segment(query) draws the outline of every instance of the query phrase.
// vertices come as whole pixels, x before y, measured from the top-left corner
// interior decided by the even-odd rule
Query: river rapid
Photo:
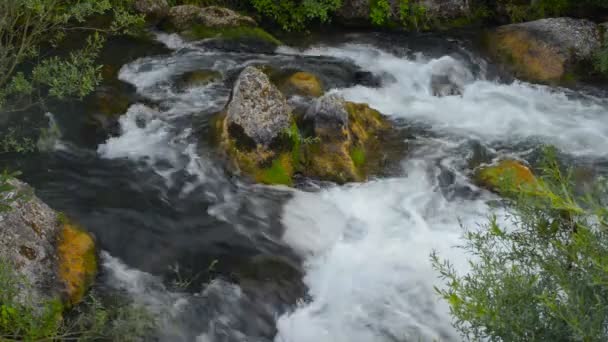
[[[87,102],[54,107],[52,116],[62,134],[50,151],[27,156],[4,157],[2,163],[22,170],[24,178],[50,206],[67,213],[96,235],[102,254],[103,267],[97,291],[122,293],[157,315],[160,328],[152,334],[159,341],[346,342],[461,341],[452,327],[447,305],[438,299],[432,287],[442,284],[429,263],[432,250],[451,260],[459,271],[467,271],[467,256],[457,248],[464,228],[482,226],[493,213],[503,218],[503,210],[493,205],[499,198],[471,182],[474,166],[502,157],[517,158],[536,166],[542,145],[551,144],[558,148],[560,160],[589,176],[605,174],[608,166],[608,102],[602,90],[587,85],[571,89],[534,85],[512,79],[479,53],[470,34],[455,36],[354,33],[328,35],[304,46],[283,46],[273,51],[240,50],[204,42],[183,42],[178,36],[156,33],[158,45],[135,57],[126,44],[114,46],[111,54],[123,55],[118,77],[132,105],[119,118],[115,129],[100,132],[86,120]],[[364,102],[388,116],[409,148],[384,173],[362,184],[335,185],[303,179],[295,189],[255,185],[227,173],[210,140],[210,118],[227,104],[235,77],[246,65],[270,65],[278,69],[310,71],[320,76],[327,89],[355,102]],[[430,87],[432,76],[447,72],[464,88],[462,96],[435,97]],[[209,84],[182,89],[176,81],[181,74],[202,69],[218,71],[223,76]],[[293,105],[306,105],[306,98],[291,98]]]

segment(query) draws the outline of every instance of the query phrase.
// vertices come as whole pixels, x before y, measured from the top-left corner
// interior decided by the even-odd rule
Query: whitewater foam
[[[564,89],[554,88],[516,81],[511,84],[503,84],[486,80],[483,73],[472,79],[468,70],[470,66],[452,56],[446,56],[436,59],[426,58],[421,55],[413,60],[396,56],[369,45],[348,44],[341,47],[315,47],[302,52],[306,55],[330,56],[351,60],[362,68],[380,76],[391,75],[383,87],[373,88],[358,86],[337,91],[350,100],[368,103],[385,114],[431,125],[434,131],[452,134],[456,134],[488,143],[499,142],[517,143],[527,141],[536,141],[555,145],[564,151],[575,155],[608,156],[608,151],[605,147],[608,143],[608,101],[590,97],[573,98],[571,92]],[[432,95],[431,79],[438,69],[446,64],[458,71],[463,88],[462,96],[437,97]],[[294,49],[281,48],[283,53],[297,53]]]
[[[445,305],[434,295],[433,286],[437,284],[437,276],[430,266],[429,255],[433,249],[453,261],[460,270],[464,269],[464,257],[452,247],[458,244],[461,233],[460,223],[470,227],[483,222],[490,210],[483,200],[468,201],[464,200],[447,201],[438,189],[434,174],[428,174],[427,162],[421,160],[407,163],[409,176],[405,178],[381,180],[347,187],[337,187],[317,193],[298,192],[284,209],[283,222],[286,228],[283,239],[305,258],[306,275],[305,280],[312,300],[298,307],[295,312],[280,318],[277,324],[279,332],[275,342],[335,341],[348,342],[423,340],[457,340]]]

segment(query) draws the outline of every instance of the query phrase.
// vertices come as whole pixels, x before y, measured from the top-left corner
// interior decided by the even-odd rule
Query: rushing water
[[[93,129],[85,119],[74,119],[86,106],[61,107],[54,114],[63,136],[52,152],[7,161],[24,171],[24,178],[38,188],[38,194],[52,206],[75,217],[98,237],[104,266],[99,289],[122,292],[160,317],[159,339],[169,341],[274,341],[278,342],[459,341],[444,303],[437,299],[432,286],[440,284],[430,265],[429,254],[434,250],[453,261],[459,270],[467,270],[466,256],[453,246],[460,244],[461,226],[472,227],[485,222],[491,213],[502,214],[489,206],[495,196],[470,182],[475,164],[506,156],[523,159],[533,164],[543,143],[556,145],[565,163],[603,174],[608,160],[608,103],[598,89],[567,90],[513,81],[480,56],[467,38],[453,39],[434,36],[401,37],[375,34],[338,35],[304,48],[281,47],[274,53],[226,51],[207,42],[186,43],[174,35],[159,34],[157,39],[169,49],[126,61],[117,74],[132,105],[119,117],[117,132]],[[396,160],[398,166],[365,183],[340,186],[305,181],[296,189],[253,185],[227,174],[209,142],[209,119],[227,103],[233,81],[243,67],[250,64],[315,72],[328,88],[350,100],[367,103],[389,116],[400,132],[398,138],[408,143],[408,152]],[[181,73],[203,69],[219,71],[224,77],[208,85],[183,89],[176,84]],[[462,96],[435,97],[430,87],[432,76],[445,74],[465,88]],[[306,99],[293,98],[295,104],[306,105]]]

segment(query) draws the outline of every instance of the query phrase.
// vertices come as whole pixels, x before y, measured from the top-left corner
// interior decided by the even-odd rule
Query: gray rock
[[[193,5],[179,5],[171,8],[168,15],[168,23],[174,28],[179,31],[186,30],[197,24],[212,28],[222,28],[248,26],[252,27],[257,26],[255,20],[250,17],[238,14],[238,13],[229,9],[216,6],[211,6],[203,8]]]
[[[147,20],[154,22],[157,22],[163,19],[168,15],[170,8],[166,0],[136,0],[133,5],[136,11],[140,13],[145,15]]]
[[[599,29],[598,25],[588,20],[562,17],[564,18],[554,18],[542,19],[534,21],[502,26],[497,30],[502,31],[519,31],[528,33],[530,36],[546,44],[553,50],[568,59],[572,58],[579,60],[590,58],[601,46]]]
[[[431,91],[433,95],[437,97],[462,95],[466,84],[473,81],[473,77],[470,71],[459,61],[451,57],[447,56],[434,62],[432,67],[431,82]]]
[[[34,302],[39,302],[59,296],[62,286],[56,275],[58,261],[56,255],[55,240],[61,230],[61,226],[58,220],[57,213],[35,196],[31,188],[25,184],[16,180],[9,181],[16,189],[7,195],[17,199],[11,205],[11,211],[0,213],[0,257],[12,263],[20,274],[28,281],[31,286],[23,296]]]
[[[192,5],[181,5],[179,6],[175,6],[170,9],[167,19],[169,24],[174,28],[179,31],[187,30],[193,25],[199,23],[200,21],[199,17],[202,9],[198,6]]]
[[[257,26],[256,21],[250,17],[242,15],[232,10],[226,8],[215,6],[211,6],[202,8],[199,16],[203,25],[214,28],[236,27],[245,26],[253,27]]]
[[[234,138],[240,138],[232,133],[234,126],[241,128],[243,133],[257,144],[268,146],[272,141],[289,128],[292,120],[290,108],[285,97],[263,72],[254,67],[250,66],[242,71],[235,84],[230,102],[227,107],[227,123]]]
[[[312,123],[315,131],[315,135],[322,137],[333,136],[342,136],[342,131],[349,125],[349,115],[345,107],[345,100],[341,97],[335,94],[329,94],[317,99],[311,106],[306,113],[304,117],[305,121]]]

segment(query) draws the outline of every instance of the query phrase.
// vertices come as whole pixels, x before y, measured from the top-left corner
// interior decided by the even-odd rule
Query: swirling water
[[[72,122],[68,114],[81,108],[63,108],[65,113],[54,113],[64,134],[59,150],[18,162],[26,178],[49,204],[72,215],[95,233],[101,246],[104,271],[99,282],[101,290],[120,291],[158,315],[161,327],[153,334],[164,341],[265,341],[288,342],[329,341],[458,341],[445,304],[437,298],[432,287],[440,283],[428,260],[433,249],[453,261],[459,270],[467,271],[466,257],[458,248],[463,225],[469,227],[486,222],[490,213],[503,214],[488,204],[497,198],[471,181],[474,164],[505,156],[534,162],[542,144],[555,144],[565,162],[602,174],[608,154],[608,103],[599,91],[575,90],[540,86],[509,79],[479,54],[466,38],[454,39],[434,36],[398,37],[372,33],[334,36],[304,48],[281,47],[274,53],[235,52],[202,43],[186,43],[174,35],[158,34],[158,38],[169,50],[129,61],[121,67],[118,78],[129,86],[130,108],[118,118],[116,134],[103,133],[100,138],[82,137],[83,123]],[[329,90],[356,102],[365,102],[389,116],[408,146],[408,152],[399,156],[395,168],[365,183],[339,186],[306,181],[298,189],[258,186],[226,173],[209,140],[210,120],[228,101],[232,82],[244,66],[254,64],[289,70],[303,70],[317,73]],[[207,85],[181,88],[176,81],[182,73],[203,69],[219,71],[223,77]],[[462,96],[435,97],[430,86],[433,75],[446,75],[464,88]],[[294,97],[293,102],[305,106],[308,100]]]

